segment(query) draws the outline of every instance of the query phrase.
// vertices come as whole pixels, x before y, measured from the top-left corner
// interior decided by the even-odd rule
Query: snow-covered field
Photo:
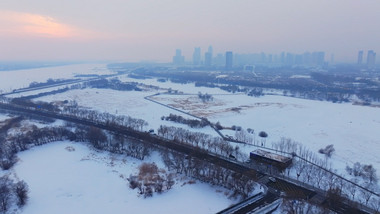
[[[236,202],[227,198],[224,193],[224,189],[197,182],[193,184],[185,184],[188,180],[178,179],[171,190],[160,195],[156,194],[151,198],[138,197],[137,190],[131,190],[128,186],[128,182],[124,179],[137,172],[137,168],[141,162],[135,159],[119,155],[114,155],[104,152],[97,152],[81,143],[63,142],[55,142],[32,149],[18,154],[20,160],[13,170],[19,179],[24,180],[28,183],[30,190],[30,200],[21,213],[33,214],[48,213],[91,213],[95,214],[114,213],[160,213],[164,214],[171,213],[215,213],[227,207]],[[163,167],[159,155],[154,153],[146,162],[155,162],[159,167]]]
[[[190,118],[189,116],[149,101],[143,98],[169,88],[189,94],[205,93],[214,94],[214,101],[205,104],[195,95],[172,95],[164,94],[154,97],[155,100],[198,116],[206,117],[213,122],[219,122],[224,126],[230,126],[235,125],[254,129],[258,141],[258,134],[261,130],[267,132],[269,136],[266,140],[268,146],[284,137],[293,139],[316,153],[321,148],[333,143],[336,150],[331,159],[332,166],[340,173],[344,173],[345,166],[358,162],[365,164],[372,164],[376,170],[380,171],[380,158],[378,154],[380,143],[380,108],[354,105],[349,103],[339,104],[323,101],[317,101],[294,98],[277,95],[268,95],[260,97],[251,97],[240,94],[231,94],[216,88],[197,87],[193,84],[179,84],[168,81],[163,83],[153,79],[140,80],[121,76],[121,81],[131,81],[151,85],[159,86],[162,90],[130,91],[118,91],[106,89],[95,89],[73,90],[59,94],[37,98],[42,101],[51,101],[74,100],[81,106],[118,115],[125,115],[146,120],[150,124],[146,129],[157,129],[161,125],[175,126],[190,129],[189,126],[161,120],[161,116],[167,116],[171,113]],[[201,184],[193,185],[186,185],[153,199],[146,199],[136,198],[136,192],[132,193],[128,190],[126,181],[117,176],[121,173],[130,174],[131,170],[135,170],[139,163],[128,159],[127,164],[131,163],[132,168],[121,164],[111,167],[107,165],[107,154],[98,154],[92,159],[88,161],[80,161],[81,158],[93,152],[80,144],[75,144],[76,152],[68,153],[61,145],[72,145],[66,142],[48,145],[25,152],[20,155],[22,162],[16,168],[21,179],[25,179],[31,187],[40,185],[38,180],[45,176],[38,176],[27,168],[34,166],[24,165],[31,161],[35,165],[47,163],[42,168],[33,169],[41,173],[47,173],[45,169],[51,162],[41,158],[45,155],[50,159],[54,157],[48,153],[56,154],[59,159],[57,165],[71,165],[71,169],[61,169],[59,178],[66,179],[71,183],[78,180],[95,179],[90,181],[96,184],[96,189],[84,186],[81,193],[75,192],[75,188],[68,194],[64,191],[59,189],[60,183],[55,183],[50,186],[58,189],[50,190],[54,196],[46,199],[40,195],[31,195],[31,203],[25,209],[26,213],[33,213],[44,209],[37,200],[60,199],[50,203],[57,203],[51,209],[64,206],[60,203],[69,203],[68,207],[72,206],[74,210],[83,203],[88,205],[84,212],[100,211],[105,212],[114,206],[123,210],[128,210],[128,202],[133,201],[142,213],[149,212],[148,207],[155,211],[168,201],[173,201],[181,210],[174,213],[190,210],[192,214],[195,206],[186,207],[188,201],[193,201],[192,197],[205,201],[219,197],[223,194],[210,195],[206,194],[207,198],[203,198],[197,189],[208,188],[214,194],[215,190],[206,185]],[[94,65],[72,65],[78,69],[73,69],[69,72],[68,66],[8,72],[0,72],[0,90],[7,91],[25,86],[34,81],[42,82],[50,78],[72,78],[75,73],[85,74],[92,73],[98,74],[110,72],[99,65],[100,70],[93,70]],[[105,194],[100,191],[105,186],[103,176],[116,184],[123,185],[117,188],[113,186],[109,189],[110,193]],[[232,202],[228,200],[210,213],[205,207],[199,208],[211,214],[227,206]],[[210,127],[191,130],[217,135]],[[247,153],[255,148],[238,145]],[[123,195],[124,199],[112,198],[113,192],[117,195]],[[59,168],[51,168],[51,173],[58,175]],[[103,203],[105,207],[93,209],[94,205]],[[183,204],[175,200],[180,197],[185,198]],[[226,134],[233,136],[234,131],[222,131]],[[81,188],[82,183],[71,184],[77,188]],[[78,174],[79,177],[67,178],[65,174],[73,176]],[[34,158],[23,159],[23,155]],[[34,159],[41,162],[35,164]],[[32,181],[27,181],[28,175]],[[86,167],[93,170],[86,171]],[[21,177],[24,172],[26,177]],[[85,168],[79,168],[87,164]]]
[[[75,75],[80,74],[96,74],[100,75],[105,74],[111,74],[112,72],[108,70],[105,64],[77,64],[73,65],[69,65],[54,67],[41,68],[20,70],[8,71],[4,71],[0,72],[0,90],[3,92],[9,92],[15,89],[23,88],[28,87],[30,83],[34,82],[44,82],[50,78],[55,79],[67,79],[74,78]]]
[[[329,102],[316,101],[280,96],[273,96],[269,95],[257,98],[244,95],[214,96],[214,101],[208,103],[204,103],[195,96],[161,95],[155,98],[156,100],[186,111],[199,116],[205,116],[210,120],[214,122],[220,121],[221,125],[228,126],[237,125],[246,129],[251,128],[255,130],[256,134],[262,131],[268,132],[267,142],[277,142],[283,137],[290,138],[305,145],[311,150],[316,152],[321,148],[333,143],[336,151],[332,158],[333,166],[343,173],[346,164],[350,165],[356,161],[367,164],[373,164],[375,168],[380,169],[380,158],[378,154],[378,149],[380,145],[380,108],[369,107],[353,105],[348,103],[342,104],[337,104]],[[231,131],[229,135],[233,135]]]
[[[170,88],[174,90],[178,90],[178,92],[180,92],[192,94],[196,94],[199,92],[205,93],[203,92],[207,90],[207,93],[218,94],[227,94],[229,93],[225,91],[218,88],[197,87],[196,88],[194,83],[184,84],[174,83],[170,81],[163,82],[159,82],[156,78],[148,79],[138,79],[130,78],[125,75],[123,75],[119,77],[120,80],[124,82],[137,82],[142,83],[148,85],[152,85],[157,86],[161,88],[169,89]]]
[[[365,164],[373,164],[376,169],[380,170],[380,158],[376,149],[380,144],[380,108],[353,105],[349,103],[339,104],[329,102],[308,100],[274,95],[268,95],[261,97],[251,97],[244,95],[229,94],[217,88],[194,87],[194,84],[179,84],[168,81],[164,83],[159,82],[155,79],[133,79],[123,76],[122,81],[133,81],[181,91],[185,93],[191,93],[228,94],[226,95],[214,95],[214,101],[204,104],[194,95],[168,95],[162,94],[153,98],[158,101],[199,116],[205,116],[213,122],[220,121],[222,125],[227,126],[234,125],[255,129],[257,141],[259,131],[265,131],[269,135],[266,141],[268,146],[273,142],[277,142],[283,137],[290,138],[302,144],[316,153],[321,148],[333,143],[336,151],[332,158],[333,167],[343,173],[346,165],[358,162]],[[150,102],[142,97],[157,93],[157,91],[132,92],[123,92],[104,89],[87,89],[83,90],[75,90],[60,94],[39,98],[38,100],[48,101],[63,100],[75,100],[81,105],[115,114],[124,114],[143,119],[149,123],[149,128],[157,129],[161,125],[172,125],[185,128],[188,126],[160,120],[161,116],[166,116],[172,113],[189,117],[166,107]],[[211,128],[193,129],[216,136],[215,132]],[[253,148],[240,146],[241,150],[245,148],[247,153]],[[233,131],[228,131],[224,134],[235,135]]]
[[[81,90],[71,90],[64,93],[53,95],[37,98],[39,100],[48,102],[68,100],[75,100],[80,106],[91,107],[91,109],[97,110],[102,112],[106,111],[112,114],[121,115],[128,115],[132,117],[142,119],[148,122],[147,130],[152,129],[157,130],[162,125],[173,126],[190,129],[187,125],[161,120],[161,116],[169,116],[170,113],[183,116],[185,118],[189,118],[190,116],[184,114],[144,99],[144,97],[157,93],[157,91],[119,91],[107,89],[83,89]],[[216,136],[215,131],[209,127],[206,127],[201,129],[191,129],[194,131],[208,133]]]

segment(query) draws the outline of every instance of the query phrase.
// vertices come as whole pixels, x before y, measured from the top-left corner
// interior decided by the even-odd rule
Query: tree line
[[[192,119],[187,119],[179,115],[171,114],[168,116],[162,116],[161,119],[162,120],[170,121],[178,123],[185,124],[192,128],[202,128],[207,126],[211,123],[205,118],[200,119],[202,120]]]

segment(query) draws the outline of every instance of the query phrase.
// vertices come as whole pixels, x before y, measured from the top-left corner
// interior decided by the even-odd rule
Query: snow
[[[4,114],[0,114],[0,122],[10,118],[9,116]]]
[[[13,170],[18,178],[28,183],[30,190],[30,199],[28,203],[23,209],[22,213],[30,214],[37,213],[91,213],[95,214],[112,213],[200,213],[216,213],[236,202],[228,199],[224,194],[223,189],[200,183],[182,185],[186,180],[182,181],[178,180],[171,190],[160,195],[156,194],[151,198],[138,197],[137,190],[132,190],[128,187],[128,183],[124,178],[128,177],[131,173],[135,174],[140,161],[120,155],[114,155],[104,152],[98,152],[81,143],[65,142],[55,142],[32,149],[18,154],[20,160]],[[145,162],[155,162],[161,168],[162,164],[158,154],[155,154]],[[74,152],[68,150],[74,148]]]
[[[126,75],[124,75],[119,77],[120,80],[124,82],[135,82],[142,83],[148,85],[152,85],[157,86],[161,88],[168,89],[170,88],[174,90],[178,90],[180,92],[193,94],[197,94],[199,92],[207,91],[207,93],[218,94],[227,94],[229,93],[219,88],[198,87],[195,87],[195,84],[193,83],[184,84],[174,83],[169,80],[165,82],[158,82],[156,78],[146,79],[138,79],[130,78]]]
[[[358,162],[365,164],[373,164],[376,169],[380,170],[380,158],[377,153],[380,142],[380,108],[354,105],[347,103],[340,104],[323,101],[317,101],[274,95],[268,95],[260,97],[250,97],[243,94],[229,94],[219,89],[214,88],[196,87],[192,84],[179,84],[168,81],[163,83],[153,79],[133,79],[123,76],[122,81],[133,81],[195,94],[199,91],[203,93],[216,94],[224,93],[226,95],[213,95],[214,101],[206,103],[201,102],[196,95],[174,95],[162,94],[152,98],[158,101],[198,116],[204,116],[213,122],[219,122],[224,126],[230,126],[234,125],[241,126],[245,129],[250,128],[254,129],[256,134],[255,140],[261,139],[256,135],[261,131],[268,132],[267,146],[271,147],[271,143],[277,142],[283,137],[290,138],[302,144],[315,153],[329,144],[333,144],[336,151],[331,160],[333,168],[337,169],[339,173],[344,173],[345,166]],[[38,100],[49,101],[70,99],[75,100],[81,105],[115,114],[125,114],[148,121],[149,125],[148,129],[152,128],[156,130],[161,125],[175,126],[190,129],[184,125],[160,120],[161,116],[166,116],[172,113],[189,118],[189,116],[157,104],[147,101],[142,97],[158,93],[154,90],[141,92],[132,91],[128,92],[122,92],[110,90],[87,89],[83,90],[75,90],[60,94],[38,98]],[[211,128],[206,127],[202,129],[192,129],[192,131],[198,131],[218,136]],[[247,154],[256,148],[249,146],[239,145],[240,149],[244,150]],[[223,130],[223,133],[234,136],[234,131]]]
[[[333,167],[343,174],[346,164],[352,165],[355,162],[360,162],[364,164],[373,164],[376,169],[380,169],[380,158],[378,155],[378,150],[380,142],[380,108],[353,105],[349,103],[340,104],[322,101],[308,100],[282,96],[268,95],[261,97],[251,97],[244,95],[214,95],[214,101],[208,103],[204,103],[194,95],[161,95],[153,99],[186,111],[197,116],[205,116],[212,122],[219,122],[224,126],[230,126],[234,125],[241,126],[245,129],[250,128],[254,129],[256,134],[256,140],[260,140],[257,134],[261,131],[265,131],[269,135],[266,140],[266,145],[270,147],[270,143],[277,142],[283,137],[290,138],[301,143],[308,148],[316,153],[319,149],[328,145],[333,144],[336,151],[332,158]],[[247,152],[252,151],[253,147],[248,147]],[[228,134],[234,136],[233,132],[229,131]],[[231,109],[239,108],[235,110]]]
[[[62,89],[71,86],[75,84],[66,84],[68,85],[59,86],[55,86],[41,89],[37,89],[29,91],[22,92],[6,95],[6,97],[11,98],[23,97],[27,96],[36,95],[41,93],[50,92],[55,90]]]
[[[37,100],[47,101],[76,100],[79,105],[101,111],[106,111],[113,114],[126,115],[146,120],[149,124],[147,130],[152,128],[157,130],[160,125],[175,126],[218,136],[211,128],[192,129],[185,125],[161,120],[161,116],[167,116],[171,113],[190,118],[190,116],[146,100],[144,97],[155,94],[169,88],[180,91],[186,94],[173,95],[161,94],[153,99],[198,116],[204,116],[213,122],[219,122],[224,126],[230,126],[234,125],[241,126],[245,129],[250,128],[255,130],[255,139],[259,140],[258,133],[263,130],[269,135],[266,140],[266,145],[270,147],[272,142],[277,142],[283,137],[290,138],[300,143],[315,153],[329,144],[333,144],[336,151],[331,158],[332,166],[340,173],[344,173],[345,166],[358,162],[365,164],[371,164],[380,171],[380,159],[378,155],[380,139],[380,108],[355,105],[348,103],[339,104],[323,101],[317,101],[281,96],[280,91],[268,89],[265,92],[273,94],[260,97],[250,97],[243,94],[232,94],[217,88],[195,87],[194,83],[188,84],[173,83],[169,81],[162,83],[153,78],[143,80],[130,78],[124,75],[119,78],[123,81],[130,81],[159,86],[160,90],[149,90],[140,92],[134,91],[125,92],[106,89],[95,89],[73,90],[64,93],[38,98]],[[86,74],[90,73],[101,74],[109,72],[104,65],[72,65],[52,68],[43,68],[27,70],[6,72],[0,72],[0,90],[7,91],[25,86],[34,81],[42,82],[50,78],[72,78],[75,73]],[[213,102],[204,103],[196,97],[198,92],[212,94],[214,98]],[[248,153],[256,149],[255,147],[239,145],[240,149]],[[234,131],[228,130],[223,130],[224,134],[234,136]],[[175,190],[159,197],[164,198],[171,194],[175,194]],[[152,204],[159,202],[159,198],[153,200]],[[93,71],[94,66],[101,69]],[[188,184],[182,188],[188,188]]]
[[[79,89],[77,90],[71,90],[64,93],[41,97],[36,99],[37,100],[48,102],[68,100],[75,100],[79,106],[83,106],[103,112],[107,112],[118,115],[127,115],[136,118],[142,119],[148,122],[149,126],[145,130],[154,129],[156,132],[160,125],[173,126],[189,129],[193,131],[208,133],[216,136],[217,135],[214,130],[209,127],[206,127],[198,129],[193,129],[184,124],[180,124],[168,121],[161,120],[161,116],[169,116],[170,113],[182,116],[185,118],[190,118],[190,116],[157,104],[143,98],[158,92],[156,91],[119,91],[108,89]]]
[[[32,69],[5,71],[0,72],[0,91],[9,92],[15,89],[23,88],[28,87],[30,83],[34,82],[46,82],[49,78],[56,79],[68,79],[73,78],[77,74],[96,74],[100,75],[113,73],[109,70],[108,70],[105,64],[74,64],[76,65],[71,65],[52,67]]]

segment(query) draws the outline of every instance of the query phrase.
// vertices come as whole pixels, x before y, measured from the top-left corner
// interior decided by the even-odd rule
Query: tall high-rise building
[[[359,51],[358,54],[357,64],[361,65],[363,62],[363,51]]]
[[[286,57],[285,61],[286,65],[291,66],[294,64],[295,59],[294,54],[290,53],[286,53]]]
[[[323,66],[325,62],[325,52],[313,52],[311,56],[312,56],[312,64],[315,65],[319,66]]]
[[[205,53],[205,66],[210,67],[212,64],[213,53],[213,49],[211,45],[210,47],[209,45],[208,52]]]
[[[231,70],[233,66],[233,52],[231,51],[227,51],[226,54],[226,68],[227,70]]]
[[[206,52],[205,55],[205,66],[210,67],[212,64],[212,53],[208,52]]]
[[[180,49],[176,49],[176,54],[177,55],[173,56],[173,64],[178,65],[183,65],[185,60],[184,55],[183,57]]]
[[[273,55],[271,54],[268,55],[268,59],[267,63],[272,64],[273,62]]]
[[[214,60],[214,64],[220,66],[226,65],[225,64],[225,57],[222,53],[218,53],[215,58]]]
[[[376,58],[376,54],[373,50],[369,50],[367,56],[367,64],[368,68],[374,68],[375,66]]]
[[[303,55],[303,61],[304,65],[306,65],[310,66],[312,63],[312,54],[309,52],[305,52]]]
[[[282,63],[284,65],[286,61],[285,60],[285,52],[282,52],[280,57],[281,61],[281,65]]]
[[[201,49],[200,47],[196,47],[194,50],[193,57],[193,65],[200,65],[201,63]]]
[[[210,45],[208,48],[208,52],[212,54],[210,55],[213,55],[213,47]]]

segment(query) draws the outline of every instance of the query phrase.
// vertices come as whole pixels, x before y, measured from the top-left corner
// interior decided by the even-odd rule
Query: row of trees
[[[197,179],[211,184],[225,187],[233,192],[232,196],[241,196],[244,198],[248,197],[254,189],[258,187],[256,182],[253,181],[252,176],[249,177],[243,174],[235,172],[231,170],[222,167],[201,159],[188,156],[184,158],[183,154],[178,153],[174,152],[164,151],[162,154],[163,161],[165,165],[169,170],[173,170],[177,172]]]
[[[102,79],[98,79],[87,82],[84,84],[86,87],[99,88],[107,88],[115,90],[124,91],[141,91],[143,90],[139,87],[139,83],[135,82],[122,82],[117,78],[108,79],[104,78],[100,78]]]
[[[84,119],[98,123],[102,123],[108,125],[115,126],[120,126],[129,128],[133,130],[139,131],[143,131],[144,127],[148,126],[147,122],[141,119],[131,118],[133,117],[122,115],[115,115],[105,112],[101,112],[84,108],[78,106],[74,103],[69,103],[69,105],[65,105],[61,111],[59,113],[70,116],[72,116],[77,118]]]
[[[207,134],[196,132],[192,132],[182,128],[163,126],[161,125],[157,132],[159,136],[161,136],[169,140],[172,140],[180,143],[184,143],[204,150],[204,151],[211,152],[222,155],[226,157],[231,157],[231,155],[239,159],[243,159],[246,158],[240,150],[238,146],[233,147],[233,146],[219,137],[213,137]]]
[[[209,121],[205,118],[200,119],[202,120],[192,119],[187,119],[179,115],[171,114],[168,116],[163,116],[162,115],[161,120],[171,121],[188,125],[189,126],[192,128],[201,128],[205,127],[209,125]]]
[[[339,197],[350,199],[353,201],[358,201],[363,204],[368,205],[375,209],[379,209],[377,204],[380,202],[380,198],[372,193],[380,191],[376,182],[377,182],[376,170],[370,165],[363,165],[359,163],[355,163],[352,167],[346,167],[347,172],[355,177],[350,180],[346,179],[342,176],[337,174],[335,170],[333,170],[327,158],[323,159],[319,158],[316,153],[309,150],[305,147],[298,143],[286,138],[282,138],[280,142],[274,143],[273,146],[278,151],[294,155],[295,157],[292,167],[285,170],[290,178],[293,174],[298,180],[326,191],[335,190]],[[327,146],[324,150],[326,157],[329,153],[334,151],[332,146]]]
[[[77,79],[53,79],[49,78],[46,82],[35,82],[35,81],[29,84],[29,88],[31,88],[47,86],[55,84],[59,84],[69,82],[76,80]]]
[[[346,169],[347,173],[356,177],[361,177],[365,181],[369,183],[376,183],[378,182],[378,178],[376,173],[376,169],[370,164],[369,165],[358,163],[360,162],[355,162],[352,167],[348,166],[346,166]]]
[[[377,191],[377,185],[373,183],[362,183],[363,189],[357,185],[361,183],[358,179],[354,179],[350,182],[337,175],[317,166],[310,164],[305,161],[301,159],[297,159],[297,161],[293,165],[291,169],[287,169],[289,174],[289,170],[290,172],[295,174],[298,180],[328,192],[334,190],[334,197],[339,196],[342,201],[349,199],[353,201],[358,201],[363,204],[372,206],[375,210],[374,204],[375,206],[380,200],[373,192]]]
[[[86,136],[85,140],[89,141],[95,148],[109,151],[114,153],[125,154],[132,157],[142,160],[150,154],[151,147],[149,144],[131,139],[127,139],[127,137],[119,133],[114,133],[106,132],[98,128],[94,127],[90,127],[84,130]]]

